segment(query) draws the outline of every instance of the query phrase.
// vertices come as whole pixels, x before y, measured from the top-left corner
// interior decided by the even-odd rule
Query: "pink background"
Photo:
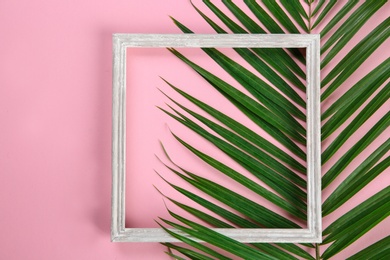
[[[24,1],[4,0],[0,5],[0,259],[168,259],[159,244],[110,243],[111,151],[111,35],[116,32],[137,33],[179,33],[167,15],[171,15],[199,33],[214,33],[193,10],[188,1],[165,0],[161,1],[146,0],[142,1],[105,0],[93,1],[50,1],[46,0]],[[370,232],[365,243],[360,242],[356,247],[361,248],[371,241],[390,233],[388,219]],[[367,196],[388,185],[388,179],[383,174],[358,195]],[[386,49],[383,44],[381,50],[368,60],[368,69],[389,56],[382,54]],[[390,107],[388,102],[368,124],[375,122]],[[386,6],[376,17],[375,24],[387,17]],[[355,206],[359,200],[353,200],[348,208]],[[375,142],[370,149],[375,149],[381,142]],[[346,171],[354,170],[353,164]],[[152,214],[148,219],[157,218]]]

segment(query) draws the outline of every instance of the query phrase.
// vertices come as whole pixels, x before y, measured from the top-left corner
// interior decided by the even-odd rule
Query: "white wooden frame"
[[[211,34],[207,35],[193,34],[113,34],[113,103],[112,136],[112,209],[111,240],[115,242],[178,242],[160,228],[125,228],[125,196],[126,126],[126,48],[147,47],[190,47],[197,48],[201,47],[262,48],[306,48],[307,96],[307,188],[308,195],[307,202],[308,221],[306,229],[214,229],[214,230],[239,241],[247,243],[251,242],[278,243],[317,243],[322,241],[321,204],[320,133],[320,54],[319,35],[303,35],[297,34],[293,35],[271,34],[266,35],[254,34]]]

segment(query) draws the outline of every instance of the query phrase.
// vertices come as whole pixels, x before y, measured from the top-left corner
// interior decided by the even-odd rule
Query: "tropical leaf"
[[[330,0],[324,8],[322,12],[320,14],[316,19],[314,23],[311,28],[312,29],[314,29],[326,16],[331,10],[333,6],[337,3],[337,0]],[[320,0],[313,12],[312,11],[311,17],[314,17],[320,9],[325,2],[325,0]]]
[[[231,208],[236,210],[256,223],[259,223],[263,227],[278,228],[276,227],[295,228],[299,228],[299,226],[291,221],[279,215],[257,203],[248,199],[241,195],[224,187],[205,178],[201,177],[182,168],[181,169],[186,175],[182,174],[174,169],[168,168],[178,176],[190,184],[201,190],[212,197],[217,199]],[[178,138],[180,142],[188,146],[188,145]]]
[[[326,43],[322,46],[321,51],[323,53],[325,52],[334,44],[333,48],[328,52],[321,62],[321,67],[325,67],[343,48],[352,38],[359,30],[367,20],[387,2],[386,0],[378,0],[376,1],[367,1],[360,6],[343,24],[343,25],[338,28],[337,32],[332,35]]]
[[[373,244],[356,254],[348,258],[348,260],[365,260],[384,259],[390,255],[390,236],[388,236]]]
[[[308,15],[306,13],[304,9],[301,5],[299,1],[295,0],[296,1],[281,0],[280,2],[295,21],[305,32],[308,32],[308,28],[303,18],[303,17],[307,19],[308,19]],[[294,26],[293,24],[289,24],[290,19],[286,19],[285,23],[292,27]],[[285,16],[282,17],[285,18]],[[276,4],[275,7],[277,6]]]
[[[162,219],[162,221],[169,225],[190,235],[205,242],[207,242],[220,248],[236,255],[244,259],[251,259],[255,258],[264,259],[278,259],[263,253],[247,245],[238,242],[219,233],[180,216],[170,211],[168,212],[176,219],[184,224],[189,226],[189,228],[181,225],[176,224],[170,221]],[[186,238],[181,235],[176,234],[175,237],[183,241]],[[168,233],[173,234],[174,232],[168,230],[164,228]],[[196,242],[194,243],[201,244]]]
[[[359,0],[349,0],[342,8],[331,20],[324,28],[320,33],[322,37],[326,37],[324,36],[338,23],[346,16],[349,11],[351,11],[354,6],[359,3]]]
[[[232,228],[233,226],[214,217],[204,212],[194,208],[181,203],[170,198],[168,198],[172,203],[186,211],[197,218],[217,228]],[[298,259],[293,256],[287,253],[278,247],[274,245],[259,243],[251,244],[255,247],[258,248],[262,251],[279,258],[284,259]],[[304,258],[305,259],[313,259],[313,257],[305,251],[299,247],[294,245],[286,245],[282,244],[281,247],[285,248],[296,255]],[[185,249],[183,249],[169,243],[169,248],[175,249],[185,255],[187,254],[181,251]],[[242,228],[249,228],[254,227],[251,225],[247,226],[240,223],[233,221],[231,222]]]
[[[324,234],[329,233],[329,230],[335,229],[336,231],[329,234],[325,239],[323,243],[325,244],[334,241],[331,246],[327,248],[323,254],[323,258],[327,259],[338,253],[338,252],[347,247],[377,224],[390,215],[390,185],[388,187],[370,198],[366,201],[359,205],[337,220],[330,226],[324,230]],[[369,201],[371,205],[367,205]]]
[[[175,87],[167,82],[172,88],[184,97],[197,106],[203,110],[236,133],[257,146],[259,148],[263,150],[283,162],[289,165],[301,173],[306,173],[306,170],[303,165],[282,150],[247,127],[238,122],[222,113],[210,106],[179,89]]]
[[[305,74],[299,67],[295,61],[285,52],[281,49],[270,49],[266,51],[260,48],[252,49],[258,56],[284,76],[289,80],[293,82],[299,86],[303,83],[298,79],[296,75],[305,78]],[[218,16],[233,33],[239,33],[244,34],[248,32],[241,27],[227,16],[214,5],[210,1],[205,1],[206,5]],[[223,30],[213,22],[205,15],[198,9],[196,9],[199,13],[212,27],[218,33],[227,33]],[[279,62],[274,59],[275,55],[280,58],[282,62]],[[259,32],[253,31],[257,34]],[[303,56],[298,54],[296,55]],[[303,62],[303,59],[300,60]],[[292,73],[295,72],[296,74]]]
[[[207,227],[168,211],[179,224],[165,219],[160,223],[167,232],[190,247],[184,247],[169,243],[164,244],[168,249],[168,254],[179,259],[228,259],[232,256],[245,259],[330,259],[358,240],[363,239],[365,234],[390,215],[390,185],[363,201],[340,217],[339,210],[370,183],[384,174],[390,165],[388,153],[390,142],[389,137],[380,139],[390,126],[390,111],[383,112],[373,120],[374,116],[386,106],[390,97],[390,87],[388,82],[390,57],[363,73],[357,72],[374,53],[378,53],[390,36],[390,18],[375,23],[373,19],[378,12],[389,7],[386,0],[370,1],[324,1],[246,0],[241,5],[229,0],[224,0],[219,4],[204,0],[202,7],[191,2],[195,12],[218,33],[306,33],[319,32],[321,36],[322,100],[322,142],[326,148],[322,154],[322,163],[328,170],[323,174],[322,189],[333,187],[323,204],[323,216],[333,216],[334,221],[323,230],[324,243],[315,245],[316,253],[313,257],[303,245],[281,244],[242,244],[224,236]],[[185,189],[161,176],[172,188],[197,204],[200,208],[191,207],[168,196],[168,201],[212,227],[228,228],[299,227],[299,220],[306,220],[306,205],[305,166],[301,161],[306,159],[306,154],[300,147],[306,143],[303,126],[305,102],[300,96],[305,90],[304,55],[296,49],[233,49],[247,64],[242,64],[216,49],[204,48],[204,52],[242,87],[251,94],[246,94],[174,49],[169,49],[171,53],[200,75],[207,86],[217,90],[249,119],[274,138],[271,142],[223,112],[217,106],[208,104],[164,80],[182,99],[177,99],[167,95],[169,109],[160,108],[164,113],[203,138],[231,158],[251,175],[253,179],[217,160],[213,156],[189,144],[185,139],[173,134],[174,138],[185,148],[219,173],[227,176],[244,190],[249,190],[296,218],[291,220],[272,210],[198,174],[189,171],[172,160],[164,149],[174,167],[165,164],[168,171],[202,192],[198,193]],[[389,240],[388,236],[353,254],[349,259],[385,259],[390,255]],[[195,33],[176,19],[172,18],[175,25],[184,33]],[[185,104],[190,104],[202,110],[205,114],[198,113]],[[364,25],[369,22],[377,24],[368,30]],[[350,173],[344,170],[353,163],[355,167]],[[374,141],[378,146],[368,152],[368,148]],[[261,74],[265,80],[250,71],[248,67]],[[358,78],[354,84],[348,80],[352,77]],[[349,149],[340,150],[347,142]],[[164,225],[172,226],[177,230],[167,229]],[[366,156],[357,162],[362,153]],[[223,250],[215,252],[214,246]],[[358,42],[352,47],[352,39]],[[335,182],[342,177],[343,181]]]
[[[239,108],[245,113],[250,114],[259,119],[253,122],[255,122],[277,140],[283,142],[293,153],[300,154],[301,149],[285,135],[288,135],[300,142],[300,143],[305,144],[305,139],[290,125],[284,125],[271,114],[268,111],[264,106],[257,102],[247,95],[232,86],[219,78],[213,75],[206,70],[186,58],[174,49],[169,49],[173,54],[190,66],[220,92],[229,99]]]
[[[282,28],[281,28],[277,22],[277,19],[276,19],[269,15],[259,3],[255,1],[251,0],[244,0],[245,3],[255,16],[258,18],[259,22],[263,24],[267,29],[270,33],[280,34],[281,33],[285,33]]]
[[[310,15],[311,17],[315,16],[325,3],[325,0],[319,0],[318,4],[316,5],[314,9],[311,13]],[[315,25],[311,26],[314,27],[314,26]]]
[[[390,166],[390,157],[388,157],[377,164],[377,163],[390,149],[390,139],[389,139],[383,144],[373,153],[348,176],[326,200],[323,204],[323,215],[325,216],[337,209],[341,205],[345,203],[349,199],[359,191],[387,168]]]
[[[369,73],[356,84],[350,88],[347,92],[334,102],[332,104],[327,110],[322,113],[322,119],[324,120],[336,112],[339,114],[344,113],[349,110],[347,118],[352,114],[350,113],[356,110],[351,107],[349,107],[351,103],[356,104],[359,106],[370,96],[379,88],[388,77],[390,70],[390,58],[388,58]],[[341,115],[338,119],[343,121],[341,122],[346,122],[342,118],[346,117]],[[331,128],[323,126],[323,133],[326,128]],[[327,122],[328,125],[331,124]],[[336,121],[336,119],[332,120]]]
[[[282,25],[289,33],[300,33],[300,32],[291,20],[283,10],[276,2],[275,0],[263,0],[262,2],[267,8],[278,20]]]
[[[368,56],[388,38],[390,34],[389,25],[390,27],[390,17],[382,23],[374,30],[368,35],[347,54],[339,64],[323,79],[321,83],[323,87],[327,85],[332,79],[334,79],[322,95],[322,101],[326,98],[342,84],[368,57]],[[361,55],[357,55],[358,52]]]
[[[338,150],[354,132],[378,110],[390,97],[390,84],[387,84],[379,93],[379,94],[374,97],[354,119],[343,131],[332,143],[323,153],[322,159],[324,164],[330,159],[332,155],[336,153]],[[384,120],[385,123],[384,126],[386,129],[390,124],[388,119],[389,117],[385,115]]]
[[[278,206],[286,210],[290,213],[294,215],[303,219],[306,219],[306,216],[304,215],[294,207],[283,200],[271,192],[268,191],[254,182],[237,172],[225,165],[220,163],[216,160],[209,156],[203,153],[186,143],[182,140],[178,138],[179,142],[180,142],[192,152],[201,159],[224,174],[228,176],[246,187],[251,190]],[[302,201],[291,196],[286,192],[273,185],[273,183],[277,183],[281,177],[277,177],[271,174],[266,176],[260,175],[255,172],[257,171],[251,171],[255,176],[267,183],[283,196],[286,196],[288,201],[293,201],[301,210],[305,210],[305,205]],[[211,137],[207,136],[207,132],[200,130],[202,132],[201,135],[215,144],[219,148],[224,151],[226,151],[225,149],[235,150],[230,147],[220,143],[215,139]],[[176,118],[174,119],[180,120],[182,124],[189,125],[184,121],[189,119],[182,120],[167,112],[171,116]],[[195,130],[196,125],[192,124],[190,128],[199,133],[199,129]],[[297,186],[291,186],[291,189],[297,189]],[[230,151],[225,152],[230,156]],[[266,170],[262,165],[261,168]],[[234,158],[235,154],[231,156]],[[245,164],[243,167],[247,167]]]

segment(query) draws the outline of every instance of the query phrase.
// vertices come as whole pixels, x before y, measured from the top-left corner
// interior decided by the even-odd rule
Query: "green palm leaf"
[[[349,0],[341,9],[331,20],[324,28],[321,32],[321,36],[324,37],[336,24],[340,22],[353,7],[357,4],[358,4],[359,0]]]
[[[385,259],[389,254],[390,256],[390,236],[388,236],[383,239],[373,244],[356,254],[348,258],[348,260],[368,260],[381,259]]]
[[[171,83],[165,82],[169,85],[176,91],[191,102],[203,110],[236,133],[271,155],[278,160],[285,163],[301,173],[307,172],[303,165],[283,151],[267,140],[250,129],[245,126],[222,113],[210,106],[175,87]]]
[[[328,243],[335,240],[335,242],[323,253],[323,257],[327,259],[334,255],[352,243],[377,224],[390,215],[390,202],[389,198],[390,194],[389,185],[388,187],[356,207],[339,219],[334,222],[330,227],[324,231],[325,235],[330,229],[336,229],[338,232],[333,232],[325,238],[324,243]],[[367,206],[369,200],[372,204]],[[373,205],[377,206],[374,209]]]
[[[322,159],[324,163],[329,160],[332,155],[337,152],[337,151],[354,132],[366,121],[389,99],[390,95],[390,84],[387,84],[364,108],[354,119],[343,131],[332,143],[323,153]],[[389,125],[389,121],[387,117],[384,122],[388,123],[384,126],[386,127]]]
[[[357,108],[349,107],[352,103],[357,104],[357,107],[360,107],[362,103],[361,101],[366,101],[368,97],[372,95],[383,83],[387,79],[390,72],[390,58],[388,58],[369,73],[353,86],[342,96],[331,105],[327,110],[323,112],[322,117],[323,120],[327,118],[333,114],[333,113],[338,112],[339,114],[344,113],[349,109],[351,113]],[[332,127],[323,126],[323,133],[326,128],[330,128]],[[341,116],[337,119],[342,120],[341,118],[346,116]],[[350,116],[349,112],[346,117]],[[325,123],[329,125],[331,123]],[[348,107],[348,109],[345,108]],[[336,119],[333,120],[336,121]]]
[[[266,33],[265,30],[258,25],[248,16],[243,12],[231,1],[222,1],[229,9],[232,13],[247,29],[251,33]],[[271,54],[274,53],[279,53],[283,57],[282,61],[294,72],[298,75],[304,79],[305,75],[301,68],[297,66],[294,60],[288,55],[281,50],[270,50]],[[296,49],[288,49],[294,56],[298,57],[301,62],[304,63],[304,58],[302,54]],[[218,10],[214,5],[211,9],[215,12]],[[286,5],[289,6],[287,1]],[[302,26],[305,26],[304,22]],[[298,16],[300,14],[295,14]],[[264,53],[261,55],[264,56]]]
[[[291,16],[299,25],[305,32],[308,32],[308,28],[302,16],[306,19],[308,19],[308,17],[305,11],[302,6],[298,0],[291,1],[285,0],[280,0],[281,3],[285,8]],[[288,23],[289,19],[286,19],[286,23]],[[294,25],[292,24],[288,25],[292,27]]]
[[[186,174],[186,175],[180,173],[174,169],[170,168],[171,171],[184,180],[200,190],[201,190],[212,197],[215,198],[231,208],[239,212],[256,223],[263,227],[277,228],[281,226],[287,228],[299,228],[299,226],[291,221],[279,215],[259,204],[249,199],[216,183],[185,170],[181,168]]]
[[[306,219],[305,215],[290,204],[285,201],[266,189],[225,165],[221,163],[209,156],[203,153],[179,139],[181,143],[197,156],[210,165],[222,173],[228,176],[239,183],[243,185],[247,188],[255,192],[259,195],[270,201],[276,205],[286,210],[290,213],[302,219]],[[262,180],[266,183],[271,187],[273,187],[283,195],[287,197],[288,200],[294,201],[299,205],[302,210],[306,207],[303,202],[295,198],[290,196],[285,192],[274,185],[282,177],[278,177],[271,175],[265,176],[265,171],[262,176],[253,171],[252,172],[255,176]],[[214,138],[205,136],[205,132],[201,130],[202,136],[214,143],[218,148],[219,146],[218,141],[214,142],[213,141]],[[187,123],[167,112],[171,116],[185,124]],[[292,186],[293,190],[297,187]],[[246,167],[245,165],[242,166]]]
[[[227,143],[219,142],[218,147],[224,152],[239,163],[246,169],[252,173],[256,177],[265,183],[277,192],[286,199],[302,210],[305,210],[306,206],[302,200],[305,196],[305,193],[296,186],[281,176],[270,170],[262,164],[243,153],[235,149]],[[176,136],[175,135],[176,139],[181,143],[187,148],[193,152],[197,152],[194,148]],[[287,186],[282,188],[283,187],[278,186],[278,183],[283,183]],[[296,196],[292,196],[293,193]]]
[[[311,13],[311,17],[315,16],[319,11],[325,3],[325,0],[319,0],[318,4],[316,5],[314,9]],[[314,25],[313,26],[314,28]]]
[[[301,33],[283,10],[276,2],[275,0],[263,0],[262,2],[267,8],[278,20],[282,25],[285,29],[286,28],[289,33]]]
[[[323,72],[321,101],[329,107],[320,115],[323,121],[322,140],[327,147],[322,154],[322,163],[327,164],[329,169],[322,177],[322,189],[333,184],[333,190],[323,203],[323,215],[333,215],[369,183],[385,173],[390,165],[390,157],[386,155],[390,147],[390,139],[378,140],[390,127],[390,112],[384,112],[376,122],[372,121],[373,116],[387,104],[390,97],[390,87],[388,81],[390,58],[365,73],[360,73],[356,83],[350,84],[348,80],[351,76],[356,77],[358,69],[366,64],[366,60],[383,46],[390,35],[390,17],[362,34],[362,27],[374,17],[377,12],[388,6],[386,0],[370,1],[349,0],[346,4],[341,1],[304,1],[244,0],[245,8],[229,0],[223,0],[221,5],[231,13],[224,12],[217,3],[204,0],[204,7],[216,17],[212,19],[191,2],[195,11],[218,33],[242,33],[294,33],[311,32],[321,27],[321,67]],[[176,50],[170,49],[172,53],[205,79],[205,83],[217,90],[246,116],[275,139],[278,145],[271,142],[212,106],[166,82],[180,96],[207,114],[206,116],[188,108],[180,99],[176,100],[167,95],[170,110],[159,108],[166,114],[207,140],[238,163],[263,183],[250,179],[175,135],[177,141],[205,163],[235,181],[241,188],[250,190],[298,219],[306,220],[305,187],[304,175],[307,171],[301,161],[307,156],[297,143],[305,144],[305,133],[300,120],[306,120],[301,110],[305,107],[305,102],[300,96],[305,89],[304,83],[305,74],[301,67],[305,60],[303,55],[296,49],[234,49],[247,63],[245,67],[216,49],[207,48],[202,50],[252,95],[247,95],[184,56]],[[201,240],[227,251],[234,256],[246,259],[294,259],[300,257],[305,259],[329,259],[348,247],[390,215],[390,185],[339,217],[322,232],[327,250],[322,250],[322,244],[316,245],[317,251],[314,258],[303,247],[289,244],[258,244],[246,245],[233,241],[210,229],[180,216],[170,211],[171,216],[182,224],[161,220],[179,231],[164,229],[178,239],[186,243],[190,248],[166,243],[167,248],[191,259],[224,259],[225,256],[196,240]],[[213,214],[208,213],[167,197],[170,202],[213,227],[246,228],[273,227],[299,227],[300,225],[225,187],[184,169],[171,161],[178,170],[166,165],[169,171],[204,193],[196,194],[163,179],[174,189]],[[349,259],[380,259],[390,254],[389,236],[352,255]],[[339,185],[334,182],[352,162],[356,166]],[[194,33],[188,27],[172,18],[176,26],[185,33]],[[357,37],[361,37],[356,45],[346,51],[346,46]],[[365,151],[374,141],[380,144],[369,154]],[[266,82],[246,68],[247,64],[263,76]],[[339,150],[347,141],[352,146],[343,153]],[[372,123],[362,135],[361,130],[369,119]],[[367,156],[358,163],[355,159],[364,152]],[[348,87],[344,94],[337,96],[341,87]],[[220,203],[213,203],[205,197],[210,197]],[[334,63],[335,57],[339,57],[340,62]]]
[[[295,105],[290,102],[282,95],[261,79],[245,68],[232,60],[217,50],[208,48],[203,50],[223,68],[246,89],[261,103],[265,106],[281,119],[285,121],[286,124],[290,124],[295,127],[299,132],[301,134],[305,135],[306,131],[290,114],[305,119],[304,115]],[[293,97],[299,102],[302,107],[306,104],[301,97],[297,94]]]
[[[283,30],[276,21],[278,21],[272,17],[254,0],[244,0],[245,3],[252,12],[258,19],[270,32],[271,33],[279,34],[281,33],[285,33]]]
[[[379,0],[375,1],[367,1],[358,8],[337,31],[336,33],[332,35],[328,41],[324,44],[321,50],[322,53],[326,52],[333,44],[335,44],[331,50],[327,54],[323,59],[321,63],[321,67],[326,66],[342,49],[351,39],[367,20],[387,2],[386,0]]]
[[[166,246],[170,249],[173,249],[190,258],[191,259],[208,260],[212,260],[214,259],[210,257],[190,249],[178,246],[171,243],[161,243]],[[229,258],[222,256],[224,255],[219,254],[213,250],[203,246],[202,244],[194,242],[193,243],[189,242],[192,241],[188,239],[184,241],[186,242],[184,243],[191,244],[194,246],[196,245],[198,246],[203,248],[201,249],[207,248],[207,252],[210,252],[210,255],[215,256],[220,258],[218,259],[229,259]],[[179,256],[169,253],[167,253],[169,256],[174,257],[175,260],[180,260],[184,259]],[[167,230],[167,232],[174,236],[174,233]]]
[[[280,89],[284,94],[291,99],[297,104],[303,107],[305,106],[305,102],[303,100],[292,87],[268,65],[261,59],[252,51],[247,49],[239,48],[233,49],[256,70],[260,73],[276,87]],[[293,74],[287,68],[283,69],[284,73],[280,73],[285,76],[288,75],[290,80],[294,81],[298,86],[300,90],[305,90],[305,87],[302,82],[299,81],[297,77]],[[209,18],[199,11],[198,11],[215,30],[219,33],[226,33],[219,26],[212,22]],[[172,18],[175,24],[185,33],[194,33],[178,21]],[[304,77],[305,75],[301,68],[298,66],[293,66],[294,72]],[[294,109],[294,115],[301,119],[305,118],[301,112]],[[291,57],[285,56],[291,59],[287,61],[289,65],[295,63]]]
[[[163,220],[165,223],[170,225],[178,230],[181,230],[189,234],[194,237],[211,244],[219,247],[225,250],[245,259],[252,259],[256,257],[260,259],[277,259],[267,255],[251,247],[244,244],[238,242],[232,239],[222,235],[210,229],[198,224],[194,222],[181,217],[177,215],[170,211],[170,214],[175,218],[181,222],[189,226],[189,228],[179,225],[167,220]],[[182,240],[184,237],[180,235],[175,236]]]
[[[326,200],[323,204],[323,215],[325,216],[335,210],[349,199],[361,189],[386,169],[390,166],[390,156],[381,161],[380,163],[376,164],[390,149],[390,139],[389,139],[383,144],[373,153],[348,176]]]
[[[306,76],[296,63],[287,53],[282,50],[278,49],[272,49],[266,51],[262,49],[257,48],[252,50],[262,59],[267,63],[274,68],[289,80],[293,81],[297,86],[302,85],[302,83],[293,72],[295,72],[299,76],[303,78]],[[214,5],[210,1],[205,1],[206,5],[218,16],[233,33],[240,33],[244,34],[249,32],[246,31],[227,16]],[[213,22],[198,9],[196,9],[207,22],[219,33],[227,33],[223,30]],[[273,58],[277,55],[282,61],[282,63],[278,62]]]
[[[172,199],[168,198],[169,200],[177,206],[183,209],[192,215],[210,225],[217,228],[232,228],[233,226],[214,217],[204,212],[194,208],[181,203]],[[251,244],[255,247],[258,248],[262,251],[281,259],[298,259],[293,256],[287,253],[281,249],[274,245],[258,243],[256,244]],[[299,247],[294,245],[290,245],[286,247],[282,243],[281,247],[284,248],[292,253],[305,259],[313,259],[310,254],[309,254]],[[240,227],[245,228],[250,228],[254,225],[240,225],[241,221],[238,223],[233,220],[232,223]],[[174,245],[164,243],[164,245],[168,245],[168,247],[177,250],[183,254],[182,249]],[[219,216],[223,217],[222,215]]]
[[[276,139],[282,142],[285,142],[294,153],[300,150],[292,141],[283,134],[289,135],[304,145],[305,140],[294,128],[289,125],[284,125],[271,114],[269,114],[266,108],[242,92],[238,90],[224,81],[208,72],[185,57],[175,50],[171,49],[170,51],[176,56],[190,66],[213,86],[224,95],[233,101],[235,105],[246,112],[254,115],[260,119],[256,123],[260,125],[265,130]]]
[[[368,57],[374,50],[378,47],[389,37],[390,33],[389,24],[390,26],[390,18],[388,18],[367,36],[349,52],[337,66],[323,79],[321,83],[322,87],[326,86],[330,81],[336,77],[336,79],[328,86],[326,90],[322,95],[322,101],[326,98],[344,82]],[[357,55],[358,52],[361,55]]]
[[[369,131],[366,135],[365,135],[350,149],[326,172],[322,179],[322,184],[323,188],[327,187],[351,162],[355,158],[370,144],[382,133],[389,127],[390,123],[390,112],[389,112],[379,120]]]
[[[242,228],[259,228],[259,225],[252,222],[238,215],[237,214],[215,204],[197,195],[171,183],[165,180],[170,186],[191,200],[195,202],[206,209],[210,210],[210,211],[224,219],[230,223]]]
[[[326,16],[331,10],[333,7],[337,2],[337,0],[330,0],[325,7],[318,17],[315,21],[311,28],[312,29],[314,29]],[[319,4],[317,5],[312,14],[312,17],[315,16],[320,9],[321,7],[325,2],[325,1],[320,0]]]

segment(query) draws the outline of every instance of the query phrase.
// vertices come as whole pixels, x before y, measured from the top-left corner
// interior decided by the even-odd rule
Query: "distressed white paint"
[[[307,173],[308,178],[307,189],[308,220],[307,229],[213,229],[216,231],[242,242],[251,243],[257,242],[272,243],[308,243],[321,242],[322,227],[321,222],[321,178],[320,119],[320,54],[319,35],[302,35],[270,34],[266,35],[254,34],[212,34],[208,35],[190,34],[113,34],[113,98],[112,141],[112,210],[111,239],[115,242],[178,242],[160,228],[125,228],[125,183],[126,174],[125,170],[126,154],[125,146],[126,140],[126,49],[140,47],[188,47],[197,48],[201,47],[258,48],[306,48],[307,86]]]

